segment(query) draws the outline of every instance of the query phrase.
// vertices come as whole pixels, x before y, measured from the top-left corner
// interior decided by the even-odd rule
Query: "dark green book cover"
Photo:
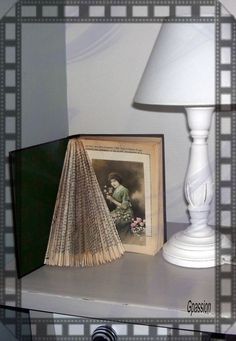
[[[13,208],[14,215],[15,237],[16,260],[18,276],[21,277],[31,272],[44,264],[44,260],[56,198],[66,150],[68,138],[63,139],[19,150],[10,153],[11,176],[12,182]]]

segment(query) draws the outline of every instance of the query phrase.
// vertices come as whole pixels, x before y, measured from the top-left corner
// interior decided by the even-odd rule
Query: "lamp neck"
[[[186,198],[189,204],[189,211],[191,223],[190,231],[199,235],[201,235],[202,231],[206,232],[207,221],[211,203],[213,196],[213,183],[209,161],[208,155],[207,142],[214,107],[188,107],[186,109],[189,128],[191,129],[190,133],[193,139],[188,169],[185,181],[185,192]]]
[[[211,124],[212,115],[214,111],[215,107],[213,106],[211,107],[186,107],[186,111],[187,115],[188,125],[191,131],[195,131],[200,133],[200,131],[209,131]]]

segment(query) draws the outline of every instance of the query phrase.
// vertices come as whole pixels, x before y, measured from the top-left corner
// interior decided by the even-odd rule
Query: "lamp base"
[[[176,265],[184,267],[195,268],[204,268],[213,267],[217,265],[221,265],[226,263],[230,263],[230,255],[221,258],[220,264],[216,264],[216,232],[212,229],[212,233],[200,237],[192,236],[184,231],[179,232],[174,235],[164,244],[163,249],[163,257],[169,262]],[[221,244],[221,248],[230,248],[231,244],[230,240],[224,235],[220,235]],[[209,226],[208,229],[209,232]]]

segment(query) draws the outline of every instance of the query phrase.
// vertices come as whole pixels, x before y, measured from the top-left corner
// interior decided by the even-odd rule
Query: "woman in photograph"
[[[130,225],[134,216],[133,213],[132,206],[129,195],[129,191],[126,187],[122,185],[122,180],[121,176],[117,173],[112,172],[108,176],[108,180],[111,185],[114,189],[113,193],[111,195],[107,194],[106,198],[117,207],[111,211],[111,215],[116,225],[119,234],[121,238],[127,236],[130,232]]]

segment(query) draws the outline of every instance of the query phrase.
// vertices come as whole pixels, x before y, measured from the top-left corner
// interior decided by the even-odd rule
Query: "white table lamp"
[[[211,267],[216,265],[216,245],[215,230],[208,225],[208,218],[214,191],[213,181],[209,164],[207,142],[208,135],[215,106],[215,25],[211,23],[164,23],[162,26],[134,98],[134,103],[163,106],[176,106],[185,107],[192,140],[190,159],[185,182],[185,195],[188,202],[188,209],[190,217],[190,225],[187,229],[176,234],[167,241],[163,248],[163,256],[168,261],[179,266],[199,268]],[[225,248],[230,248],[230,242],[225,236],[221,235],[221,245]],[[229,260],[221,259],[222,263]]]

